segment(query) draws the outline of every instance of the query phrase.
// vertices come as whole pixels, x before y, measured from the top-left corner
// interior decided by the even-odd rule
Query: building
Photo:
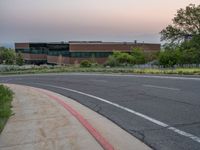
[[[160,50],[160,44],[141,43],[133,42],[111,42],[91,41],[70,41],[66,43],[65,42],[55,43],[15,43],[15,48],[16,52],[22,52],[23,56],[24,59],[27,64],[46,64],[44,63],[53,64],[70,64],[79,63],[83,60],[94,60],[98,63],[102,64],[106,62],[108,58],[108,56],[112,54],[114,50],[115,51],[118,51],[130,53],[131,52],[133,48],[137,48],[137,47],[141,48],[144,52],[149,52],[153,53],[161,51]]]

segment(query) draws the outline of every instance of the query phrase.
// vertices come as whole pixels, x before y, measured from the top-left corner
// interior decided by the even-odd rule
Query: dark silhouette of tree
[[[191,39],[195,36],[200,36],[200,5],[195,6],[195,4],[191,4],[185,7],[187,8],[184,9],[182,8],[177,11],[177,13],[173,19],[172,18],[173,24],[171,25],[169,25],[159,33],[161,33],[161,39],[162,41],[165,40],[172,42],[172,43],[175,42],[185,41],[186,40]]]

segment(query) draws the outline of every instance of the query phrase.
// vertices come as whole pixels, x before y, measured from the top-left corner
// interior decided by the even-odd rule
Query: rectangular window
[[[71,57],[80,58],[93,58],[91,57],[100,58],[107,57],[113,53],[111,52],[71,52],[70,55]]]

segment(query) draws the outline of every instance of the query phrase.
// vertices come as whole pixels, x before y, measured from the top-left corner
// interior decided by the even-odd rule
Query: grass
[[[13,93],[9,88],[4,86],[5,85],[0,85],[0,134],[3,129],[5,125],[5,124],[8,119],[12,114],[11,106],[11,102],[13,98]]]
[[[177,68],[175,69],[136,69],[133,71],[134,73],[145,74],[173,74],[177,75],[175,74],[180,75],[200,75],[200,68]]]
[[[108,73],[120,73],[139,74],[169,74],[188,75],[200,75],[200,68],[168,68],[156,69],[142,68],[140,69],[132,67],[117,67],[109,68],[101,66],[91,67],[86,68],[74,66],[72,65],[70,66],[36,66],[31,68],[23,69],[18,68],[13,70],[13,69],[6,71],[4,71],[0,72],[0,74],[4,75],[11,74],[28,74],[47,73],[55,73],[80,72],[89,72]]]

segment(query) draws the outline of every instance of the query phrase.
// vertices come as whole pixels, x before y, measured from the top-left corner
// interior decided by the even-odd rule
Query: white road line
[[[96,82],[104,82],[105,83],[109,81],[103,80],[92,79],[89,81]]]
[[[161,86],[151,85],[143,84],[144,87],[156,88],[160,89],[164,89],[171,90],[179,91],[181,90],[177,88],[165,87]]]
[[[41,85],[45,86],[50,87],[61,89],[69,91],[83,95],[93,98],[106,103],[121,109],[131,113],[140,117],[154,123],[155,124],[160,125],[158,126],[164,127],[178,134],[186,137],[192,139],[192,140],[197,142],[200,143],[200,137],[198,137],[194,135],[178,129],[174,127],[170,126],[167,124],[155,119],[143,114],[128,108],[120,105],[116,103],[111,102],[105,99],[92,95],[79,91],[63,87],[47,84],[35,83],[34,83],[35,84]]]
[[[5,83],[12,80],[13,79],[7,79],[5,80],[1,80],[0,82],[4,82]]]

